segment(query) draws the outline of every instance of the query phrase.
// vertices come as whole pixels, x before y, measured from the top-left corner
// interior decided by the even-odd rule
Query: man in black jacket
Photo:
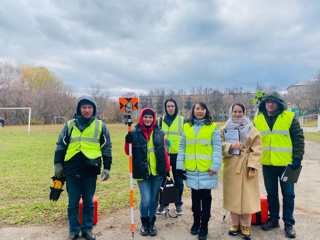
[[[300,126],[298,120],[294,117],[294,113],[286,111],[287,105],[276,92],[272,94],[264,97],[259,106],[259,113],[254,120],[256,128],[261,131],[263,148],[264,153],[262,159],[264,182],[267,193],[270,214],[267,223],[262,226],[262,229],[266,231],[279,227],[279,206],[278,183],[287,165],[290,165],[293,169],[297,169],[301,166],[301,162],[303,158],[304,150],[304,138],[303,131]],[[293,216],[294,208],[294,201],[295,195],[294,188],[294,184],[280,181],[281,190],[283,197],[283,220],[285,224],[285,233],[287,238],[295,238],[296,234],[294,228],[295,220]]]
[[[109,179],[109,173],[112,161],[111,148],[111,142],[108,130],[104,122],[96,118],[96,104],[93,98],[89,96],[79,98],[77,105],[75,118],[67,122],[59,135],[54,158],[55,177],[59,178],[66,177],[66,186],[69,200],[68,205],[69,235],[69,240],[75,240],[79,237],[81,229],[82,237],[88,240],[96,240],[92,233],[94,209],[93,204],[93,198],[96,188],[97,175],[100,174],[101,160],[102,158],[104,168],[101,177],[102,181]],[[80,226],[79,219],[79,202],[81,196],[83,203],[83,222]]]

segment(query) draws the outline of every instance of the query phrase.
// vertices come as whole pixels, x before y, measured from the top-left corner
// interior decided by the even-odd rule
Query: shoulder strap
[[[67,134],[64,138],[63,140],[66,145],[68,146],[69,142],[70,144],[71,133],[72,135],[73,128],[75,125],[75,119],[71,119],[73,120],[69,120],[67,123]]]
[[[68,135],[67,135],[69,139],[71,136],[71,135],[73,128],[75,124],[75,119],[71,119],[73,120],[69,120],[67,124],[68,128]]]

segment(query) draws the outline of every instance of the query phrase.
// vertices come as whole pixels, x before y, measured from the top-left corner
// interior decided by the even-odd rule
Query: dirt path
[[[310,240],[320,239],[320,176],[320,145],[312,142],[307,142],[305,158],[303,162],[303,170],[296,188],[296,210],[295,214],[296,220],[297,239]],[[198,239],[188,233],[192,223],[191,205],[190,198],[185,198],[185,215],[176,219],[162,216],[158,218],[157,225],[159,232],[157,237],[142,237],[137,233],[134,235],[136,240],[144,239],[165,240],[193,240]],[[30,226],[17,227],[5,226],[0,227],[0,240],[60,240],[67,239],[67,225],[38,226],[32,225]],[[110,214],[110,216],[99,216],[99,221],[94,230],[99,240],[121,240],[132,239],[129,230],[129,211],[125,209]],[[227,216],[226,222],[222,222],[222,217],[225,212],[222,209],[222,191],[221,184],[218,190],[213,191],[213,199],[212,217],[209,226],[209,234],[208,239],[238,239],[227,236],[227,233],[229,221]],[[268,233],[264,232],[258,227],[253,227],[253,239],[266,240],[276,240],[285,239],[283,231],[283,224],[281,228]],[[138,211],[135,212],[136,221],[138,217]]]

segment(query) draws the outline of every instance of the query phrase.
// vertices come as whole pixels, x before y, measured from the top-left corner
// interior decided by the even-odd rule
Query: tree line
[[[72,118],[75,111],[75,106],[77,97],[75,92],[64,84],[65,83],[45,67],[33,66],[25,65],[19,66],[6,62],[0,62],[0,107],[32,107],[32,124],[44,124],[61,123],[66,120]],[[215,120],[222,121],[228,117],[230,105],[235,102],[240,102],[245,104],[248,108],[248,114],[253,115],[257,107],[250,102],[255,96],[255,92],[250,92],[241,88],[235,89],[226,89],[223,91],[216,89],[199,87],[187,91],[183,89],[172,90],[162,89],[154,89],[145,94],[140,95],[140,107],[151,107],[155,109],[158,115],[162,115],[164,110],[163,103],[168,98],[173,98],[177,101],[180,111],[186,116],[188,116],[194,102],[201,101],[206,103],[211,111]],[[320,73],[312,82],[311,87],[297,89],[300,94],[292,93],[283,96],[289,103],[305,112],[319,112],[320,104]],[[110,97],[109,94],[101,90],[101,86],[96,85],[90,87],[88,94],[92,95],[96,100],[98,107],[98,114],[101,119],[105,119],[108,122],[122,122],[122,115],[119,110],[117,99]],[[27,112],[10,110],[0,110],[0,117],[5,118],[8,124],[26,124]],[[128,93],[128,95],[136,95],[133,93]],[[263,89],[270,92],[270,89]]]

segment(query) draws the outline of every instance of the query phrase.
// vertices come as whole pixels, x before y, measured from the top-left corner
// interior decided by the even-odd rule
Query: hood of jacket
[[[141,127],[145,127],[145,125],[143,123],[143,116],[146,111],[148,111],[152,112],[153,116],[153,122],[151,126],[149,127],[153,129],[156,125],[156,114],[154,110],[150,108],[144,108],[140,111],[138,119],[138,125]]]
[[[76,110],[75,119],[76,124],[80,130],[81,131],[82,131],[95,119],[96,115],[96,103],[92,96],[83,96],[78,99],[77,104]],[[80,108],[82,104],[89,104],[93,105],[93,113],[92,117],[88,119],[82,116]]]
[[[150,108],[144,108],[140,111],[138,119],[138,123],[136,127],[140,129],[144,135],[147,140],[149,140],[151,135],[151,134],[156,126],[157,126],[156,121],[156,115],[155,111]],[[143,123],[143,116],[145,111],[147,111],[152,112],[153,116],[153,122],[151,126],[150,127],[146,127]]]
[[[87,96],[82,96],[77,100],[76,111],[76,116],[81,116],[81,113],[80,108],[81,104],[87,104],[85,103],[93,105],[94,110],[93,113],[92,117],[95,117],[96,115],[96,107],[97,109],[96,103],[93,97],[86,95]]]
[[[259,108],[259,112],[266,113],[267,113],[267,111],[265,106],[267,101],[271,101],[270,100],[276,103],[277,103],[278,107],[277,113],[279,114],[283,112],[283,111],[287,109],[287,105],[283,99],[282,99],[278,93],[274,92],[274,93],[264,96],[261,101],[258,108]]]

